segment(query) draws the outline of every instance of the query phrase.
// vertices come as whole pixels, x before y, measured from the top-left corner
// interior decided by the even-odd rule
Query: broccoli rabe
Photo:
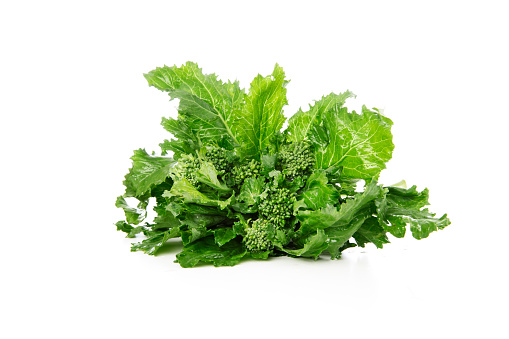
[[[219,174],[223,174],[231,170],[233,165],[233,159],[228,155],[228,151],[222,148],[218,147],[212,147],[206,150],[205,156],[206,160],[212,163]]]
[[[245,235],[243,241],[247,249],[252,252],[266,251],[272,248],[272,243],[270,240],[268,232],[269,228],[268,221],[263,219],[257,219],[250,224],[252,225],[246,224]]]
[[[116,223],[117,229],[126,232],[129,238],[142,232],[148,238],[132,247],[133,251],[141,250],[153,255],[170,238],[181,237],[184,245],[181,253],[177,254],[177,261],[184,267],[192,267],[203,261],[217,266],[232,265],[247,257],[259,259],[282,255],[317,258],[323,253],[328,253],[332,259],[340,258],[342,251],[353,246],[364,247],[368,242],[381,249],[389,240],[388,233],[400,238],[410,230],[414,238],[420,239],[451,224],[446,214],[438,218],[425,207],[428,203],[428,190],[418,191],[414,185],[407,189],[395,186],[387,187],[377,183],[381,171],[391,158],[394,147],[391,131],[392,121],[375,108],[362,107],[360,112],[348,110],[344,101],[356,96],[349,91],[329,94],[289,118],[286,130],[280,130],[285,123],[284,107],[287,103],[287,81],[283,69],[276,64],[273,73],[267,76],[257,75],[248,90],[240,88],[238,81],[222,81],[214,74],[206,74],[193,62],[181,66],[159,67],[144,75],[149,84],[180,100],[177,119],[163,119],[163,127],[174,136],[160,144],[163,156],[173,150],[174,157],[151,155],[142,149],[135,151],[132,167],[125,178],[126,191],[114,204],[123,209],[127,219]],[[152,223],[140,224],[147,215],[146,209],[151,198],[157,199],[154,210],[158,215]],[[136,207],[129,207],[124,198],[134,198],[140,202]],[[362,180],[365,184],[363,189],[356,184]]]
[[[234,167],[232,171],[232,176],[235,183],[240,186],[243,183],[245,179],[259,176],[261,172],[261,165],[259,161],[253,159],[248,162],[246,161]]]
[[[295,198],[295,193],[290,192],[287,188],[282,188],[270,187],[265,192],[265,198],[260,203],[258,208],[260,216],[261,216],[275,226],[273,228],[280,229],[284,227],[287,220],[292,217],[293,205]]]
[[[315,159],[311,144],[305,140],[300,142],[292,143],[284,145],[283,146],[280,152],[279,157],[281,164],[282,172],[288,179],[292,180],[300,176],[305,176],[311,173],[315,163]]]
[[[177,165],[173,167],[170,173],[172,179],[176,181],[184,178],[188,180],[193,186],[198,187],[199,183],[196,176],[196,172],[200,169],[201,164],[199,159],[192,155],[184,154],[178,159]]]

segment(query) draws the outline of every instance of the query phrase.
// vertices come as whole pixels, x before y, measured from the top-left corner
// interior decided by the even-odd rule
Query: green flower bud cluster
[[[299,176],[308,175],[314,166],[315,162],[314,152],[313,151],[310,143],[306,141],[298,142],[284,145],[279,155],[282,168],[282,173],[291,179]]]
[[[271,249],[272,244],[268,236],[267,227],[268,229],[268,220],[258,219],[253,221],[250,227],[246,227],[246,233],[243,239],[243,241],[247,249],[252,252],[265,251]]]
[[[172,168],[172,172],[171,173],[174,180],[179,180],[183,178],[187,179],[193,186],[198,187],[199,183],[196,177],[196,173],[200,168],[201,165],[199,160],[191,155],[184,154],[179,158],[176,166]]]
[[[237,185],[241,185],[245,179],[259,176],[261,172],[261,163],[253,159],[251,161],[234,167],[232,171],[232,176],[234,180]]]
[[[213,147],[208,149],[205,154],[206,160],[212,163],[219,174],[223,174],[231,170],[232,165],[231,161],[228,157],[227,152],[225,149],[218,147]]]
[[[266,191],[267,195],[265,199],[263,199],[258,208],[260,216],[267,220],[274,225],[275,228],[283,228],[287,220],[292,217],[293,208],[293,204],[296,200],[295,193],[290,192],[287,188],[277,188],[273,187]]]

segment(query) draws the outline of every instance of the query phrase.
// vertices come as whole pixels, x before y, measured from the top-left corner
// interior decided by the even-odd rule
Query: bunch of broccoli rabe
[[[438,219],[423,206],[428,205],[428,189],[418,192],[415,186],[410,188],[378,185],[377,180],[380,172],[392,155],[393,147],[391,129],[392,121],[375,109],[362,108],[362,112],[348,111],[344,104],[347,99],[354,96],[350,91],[324,96],[305,111],[300,110],[289,119],[287,130],[280,132],[284,122],[283,107],[287,103],[285,74],[277,64],[272,74],[265,77],[258,75],[252,82],[248,92],[240,88],[238,82],[222,82],[214,75],[203,74],[196,64],[189,62],[179,67],[161,67],[144,75],[149,84],[179,100],[178,119],[163,118],[162,126],[175,137],[161,143],[161,156],[149,154],[143,149],[136,150],[132,156],[133,166],[125,177],[126,194],[117,198],[116,206],[124,209],[127,220],[116,222],[117,229],[126,232],[128,237],[146,236],[144,240],[133,245],[131,250],[154,254],[171,238],[181,237],[184,249],[177,255],[177,262],[183,267],[192,267],[201,262],[219,266],[236,264],[244,258],[266,259],[271,256],[311,257],[316,259],[324,252],[336,260],[346,248],[372,243],[379,248],[389,242],[387,233],[403,238],[408,226],[414,238],[421,239],[451,223],[445,214]],[[155,219],[143,224],[150,199],[155,199]],[[125,198],[137,198],[137,207],[129,207]]]

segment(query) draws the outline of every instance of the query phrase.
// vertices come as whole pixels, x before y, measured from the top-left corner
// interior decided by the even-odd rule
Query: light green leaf
[[[162,196],[170,198],[171,197],[178,197],[182,198],[182,203],[194,203],[207,206],[216,206],[222,209],[226,208],[232,202],[233,195],[226,200],[215,200],[208,197],[204,194],[200,192],[194,187],[189,182],[187,179],[183,178],[183,179],[176,181],[173,185],[170,191],[165,191]]]
[[[237,115],[233,129],[241,146],[241,151],[245,157],[253,157],[260,159],[261,151],[270,145],[270,137],[280,130],[285,120],[282,109],[287,102],[286,95],[286,86],[288,82],[282,68],[276,64],[272,75],[264,77],[259,75],[252,81],[249,93],[246,98],[246,104],[241,114]]]
[[[215,143],[222,138],[228,138],[232,147],[236,142],[236,137],[232,132],[231,128],[234,118],[240,115],[244,105],[245,92],[239,86],[238,82],[222,83],[215,74],[204,74],[197,64],[188,62],[180,67],[171,67],[165,66],[154,70],[144,75],[150,85],[169,93],[172,99],[179,98],[179,120],[184,122],[195,137],[190,138],[199,140],[202,144]],[[188,141],[175,133],[184,133],[182,127],[174,123],[164,127],[175,135],[182,142]],[[181,145],[174,145],[175,149]]]
[[[345,178],[368,179],[377,176],[391,157],[394,148],[391,131],[392,121],[379,113],[376,109],[370,110],[363,106],[361,115],[354,112],[348,114],[347,107],[333,107],[322,115],[322,125],[313,125],[310,131],[310,140],[315,144],[316,168],[327,169],[331,167],[343,167],[342,174]]]
[[[310,105],[309,110],[305,112],[300,109],[289,119],[287,131],[289,132],[287,139],[291,142],[298,142],[304,140],[306,137],[313,124],[319,124],[321,120],[322,115],[334,107],[341,107],[349,97],[356,97],[352,92],[348,91],[338,94],[332,93],[326,96],[324,96],[312,106]]]

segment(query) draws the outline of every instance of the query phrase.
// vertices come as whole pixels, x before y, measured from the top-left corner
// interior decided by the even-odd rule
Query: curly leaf
[[[383,244],[389,243],[389,241],[386,234],[387,232],[379,223],[376,217],[371,217],[366,220],[358,230],[353,235],[356,242],[360,247],[364,247],[366,243],[373,243],[378,248],[383,248]]]
[[[385,230],[397,237],[403,237],[406,232],[406,227],[410,224],[410,229],[414,238],[419,239],[428,237],[431,232],[443,229],[451,223],[446,214],[439,218],[435,218],[435,214],[430,212],[427,208],[422,208],[428,204],[429,192],[426,188],[421,192],[417,191],[416,186],[413,186],[408,189],[397,187],[386,187],[387,191],[384,197],[376,201],[377,213],[379,222]]]

